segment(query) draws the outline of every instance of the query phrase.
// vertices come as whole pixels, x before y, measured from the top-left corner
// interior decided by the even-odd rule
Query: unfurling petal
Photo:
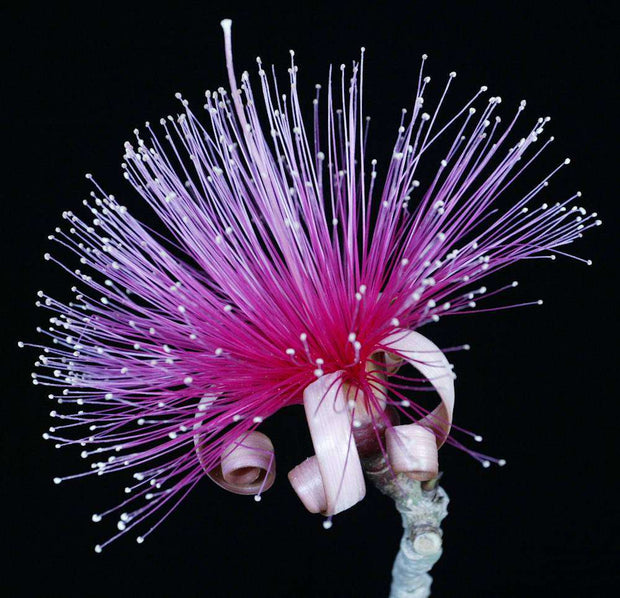
[[[226,449],[222,457],[220,465],[206,472],[210,479],[223,488],[233,493],[246,495],[257,494],[271,487],[275,479],[275,460],[273,444],[269,438],[260,432],[254,431],[241,436]],[[201,451],[198,446],[197,451]]]
[[[321,377],[307,387],[304,392],[304,405],[307,421],[316,455],[316,462],[322,481],[325,494],[325,505],[324,514],[333,515],[349,508],[361,500],[365,495],[365,485],[363,473],[352,431],[352,418],[347,404],[345,390],[343,386],[341,373],[337,372]],[[302,495],[309,485],[299,486],[295,490],[302,489]],[[301,498],[304,503],[308,499]]]

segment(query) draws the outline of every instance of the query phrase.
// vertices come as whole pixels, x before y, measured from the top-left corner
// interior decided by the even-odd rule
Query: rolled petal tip
[[[219,466],[207,472],[208,476],[221,487],[233,493],[245,495],[256,494],[270,488],[273,484],[276,474],[274,450],[271,440],[265,435],[256,430],[245,435],[240,436],[224,453]]]
[[[395,473],[404,473],[413,479],[423,481],[431,479],[438,474],[438,454],[436,437],[433,432],[417,424],[410,424],[389,428],[386,432],[386,448],[392,468]]]
[[[325,513],[327,509],[327,501],[317,458],[315,455],[307,459],[298,465],[289,472],[288,478],[294,490],[308,511],[312,513]]]
[[[316,455],[316,461],[323,485],[326,503],[324,514],[333,515],[346,510],[364,498],[365,494],[365,483],[361,464],[354,438],[350,411],[347,407],[346,394],[340,372],[323,376],[308,386],[304,392],[304,404],[308,425]]]

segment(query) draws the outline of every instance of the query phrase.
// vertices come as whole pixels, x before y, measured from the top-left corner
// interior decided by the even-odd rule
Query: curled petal
[[[252,431],[241,435],[225,449],[219,465],[214,468],[207,466],[201,446],[200,432],[194,435],[194,444],[196,453],[203,469],[210,479],[224,489],[237,494],[256,494],[270,488],[275,480],[275,457],[273,444],[267,436],[257,431]],[[193,427],[197,431],[201,426],[204,413],[217,398],[209,394],[200,400],[195,417],[197,421]]]
[[[392,353],[408,362],[427,378],[439,395],[441,402],[433,411],[417,422],[418,425],[431,430],[435,433],[437,449],[445,442],[450,430],[455,397],[454,386],[454,377],[451,366],[443,352],[432,342],[418,332],[402,330],[393,334],[383,343],[383,347],[387,352]]]
[[[308,511],[312,513],[319,513],[326,512],[327,508],[327,503],[323,481],[316,456],[312,456],[307,459],[298,465],[289,472],[288,478],[293,488]]]
[[[256,494],[271,487],[275,479],[275,464],[274,449],[271,441],[267,436],[257,431],[253,431],[241,436],[227,448],[222,457],[220,465],[206,473],[220,487],[237,494]]]
[[[308,424],[325,493],[326,505],[323,513],[329,515],[337,514],[359,502],[365,495],[365,485],[362,468],[352,432],[352,423],[340,372],[323,376],[308,386],[304,392],[304,405]]]
[[[395,473],[406,473],[410,478],[421,481],[430,480],[438,474],[438,457],[437,442],[433,432],[417,424],[395,426],[386,430],[386,448],[392,468]]]

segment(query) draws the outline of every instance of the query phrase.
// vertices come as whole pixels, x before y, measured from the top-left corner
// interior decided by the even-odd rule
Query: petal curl
[[[364,498],[365,494],[365,483],[361,463],[352,431],[352,419],[347,403],[347,392],[342,381],[342,372],[336,372],[321,377],[306,388],[304,392],[304,404],[308,425],[316,455],[316,461],[325,495],[324,514],[333,515],[346,510]],[[319,504],[310,500],[310,487],[315,495],[318,482],[316,478],[316,469],[312,463],[313,474],[314,479],[293,485],[304,503]],[[298,478],[300,472],[293,470],[293,481]]]
[[[390,336],[382,345],[388,354],[387,361],[395,363],[398,359],[407,361],[428,379],[437,392],[441,400],[440,404],[431,412],[414,424],[391,427],[386,432],[386,446],[391,465],[396,473],[406,473],[415,480],[427,480],[437,475],[438,469],[437,451],[445,441],[449,433],[451,425],[455,398],[454,377],[451,366],[443,352],[431,341],[416,331],[400,331]]]

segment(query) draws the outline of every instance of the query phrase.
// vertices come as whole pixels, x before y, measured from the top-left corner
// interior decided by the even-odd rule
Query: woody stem
[[[394,475],[381,454],[363,460],[363,465],[367,476],[377,487],[380,491],[393,499],[397,509],[401,514],[404,531],[400,544],[400,548],[393,565],[390,598],[425,598],[429,597],[432,579],[428,572],[441,556],[442,550],[442,537],[441,522],[447,514],[448,496],[438,483],[440,476],[425,482],[414,481],[404,474]]]

